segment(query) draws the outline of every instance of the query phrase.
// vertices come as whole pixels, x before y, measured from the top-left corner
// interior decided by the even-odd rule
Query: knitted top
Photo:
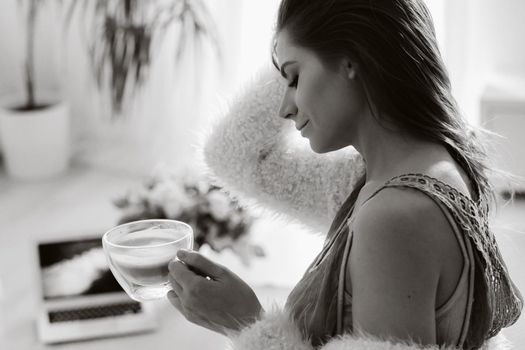
[[[498,259],[499,252],[491,233],[486,230],[484,213],[478,204],[454,188],[430,176],[418,174],[406,174],[391,179],[366,200],[369,200],[386,187],[414,188],[422,192],[435,201],[442,210],[452,227],[462,251],[464,263],[460,279],[454,291],[445,303],[436,308],[436,341],[438,345],[453,345],[463,349],[479,348],[487,337],[515,321],[519,315],[522,303],[519,292],[508,277],[503,261]],[[345,285],[345,277],[348,259],[353,237],[352,224],[354,217],[354,204],[360,188],[359,185],[343,204],[334,220],[325,241],[324,247],[288,298],[286,306],[301,329],[305,338],[309,338],[314,347],[320,346],[336,335],[352,332],[352,294]],[[491,259],[493,281],[483,278],[483,260],[479,257],[489,253],[495,258]],[[498,312],[492,312],[489,303],[493,304],[492,308]]]

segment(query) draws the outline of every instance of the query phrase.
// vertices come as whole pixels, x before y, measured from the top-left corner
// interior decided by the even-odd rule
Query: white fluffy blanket
[[[230,337],[231,342],[230,349],[237,350],[314,350],[311,344],[303,338],[299,329],[290,319],[288,315],[283,311],[275,309],[273,311],[266,313],[265,317],[236,335],[232,334]],[[458,350],[453,346],[432,346],[424,347],[414,342],[406,342],[402,343],[391,341],[387,341],[362,334],[347,334],[343,336],[334,338],[318,350],[420,350]],[[480,350],[508,350],[513,349],[512,345],[501,332],[498,335],[486,341]]]

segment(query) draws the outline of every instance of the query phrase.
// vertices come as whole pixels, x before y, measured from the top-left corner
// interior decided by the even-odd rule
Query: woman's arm
[[[271,210],[272,214],[282,213],[294,218],[318,231],[327,231],[335,214],[360,177],[364,175],[364,164],[360,155],[352,148],[321,155],[313,152],[308,144],[293,143],[294,137],[299,138],[292,122],[278,117],[278,109],[285,89],[276,72],[266,69],[259,74],[243,93],[239,94],[224,117],[217,120],[204,135],[202,142],[203,159],[211,179],[237,197],[245,204],[251,204]]]
[[[435,344],[436,340],[435,310],[436,306],[436,294],[442,269],[443,259],[448,252],[441,250],[444,235],[455,235],[451,227],[437,204],[425,194],[408,189],[392,188],[384,188],[362,206],[355,217],[353,224],[353,241],[347,268],[347,276],[352,286],[352,323],[354,328],[375,336],[399,339],[403,341],[413,340],[422,344]]]

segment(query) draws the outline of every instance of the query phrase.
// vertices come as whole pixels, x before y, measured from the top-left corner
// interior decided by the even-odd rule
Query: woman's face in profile
[[[300,130],[302,136],[308,138],[312,149],[318,153],[324,153],[336,150],[351,145],[357,131],[357,127],[366,105],[363,92],[354,69],[347,60],[342,60],[333,66],[328,66],[311,50],[295,45],[291,40],[287,32],[283,30],[276,36],[276,55],[279,67],[287,85],[279,112],[280,117],[287,117],[295,122],[296,128]]]

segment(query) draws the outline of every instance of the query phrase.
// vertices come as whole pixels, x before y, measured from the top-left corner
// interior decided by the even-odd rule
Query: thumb
[[[217,279],[222,276],[223,272],[223,267],[205,257],[201,254],[197,252],[183,249],[182,249],[177,252],[177,258],[183,262],[192,270],[196,273],[204,277],[208,276],[213,279]]]

